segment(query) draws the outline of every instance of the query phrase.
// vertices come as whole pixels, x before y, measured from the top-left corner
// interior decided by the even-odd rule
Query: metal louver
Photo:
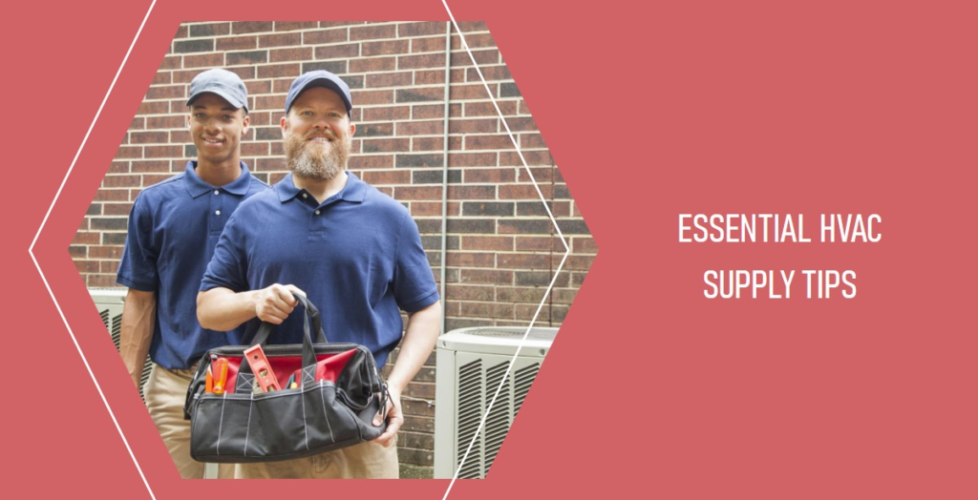
[[[89,288],[89,292],[96,307],[117,351],[120,349],[121,327],[123,307],[127,289],[123,288]],[[140,396],[143,397],[143,388],[149,376],[152,365],[148,357],[142,371],[139,388]]]
[[[557,328],[536,328],[532,329],[507,378],[506,373],[526,329],[511,327],[457,329],[441,337],[438,342],[437,361],[434,477],[439,478],[452,478],[458,468],[458,478],[485,478],[511,426],[524,401],[557,332]],[[479,425],[488,410],[484,428],[476,435]],[[498,388],[499,393],[490,410],[489,405]]]

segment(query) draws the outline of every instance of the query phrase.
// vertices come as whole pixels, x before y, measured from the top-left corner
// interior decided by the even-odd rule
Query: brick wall
[[[326,69],[341,75],[351,86],[354,105],[352,120],[357,126],[349,169],[408,207],[417,222],[437,280],[440,272],[442,174],[443,165],[446,22],[213,22],[181,25],[69,250],[87,286],[116,286],[114,275],[125,238],[127,216],[139,190],[183,171],[187,160],[196,154],[185,125],[187,85],[199,71],[218,66],[238,73],[248,86],[251,129],[242,143],[243,158],[259,179],[273,184],[286,174],[279,124],[289,83],[304,70]],[[449,65],[448,184],[446,282],[446,329],[485,325],[528,325],[564,252],[540,200],[457,34],[452,34]],[[559,327],[597,249],[484,22],[464,22],[459,25],[487,82],[573,252],[536,324]],[[434,400],[434,355],[406,392],[405,410],[409,416],[400,437],[401,461],[424,475],[432,463]]]

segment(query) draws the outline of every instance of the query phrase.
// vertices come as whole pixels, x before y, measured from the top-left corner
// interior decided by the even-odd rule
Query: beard
[[[284,146],[288,168],[298,177],[318,181],[329,181],[336,177],[345,168],[350,148],[349,142],[332,136],[327,153],[325,145],[314,142],[307,141],[307,138],[289,132],[284,141]]]

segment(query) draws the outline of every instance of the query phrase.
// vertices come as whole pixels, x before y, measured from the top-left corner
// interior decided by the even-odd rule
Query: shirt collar
[[[185,171],[184,184],[192,198],[196,198],[213,190],[218,189],[234,195],[241,196],[245,195],[249,188],[251,180],[250,172],[244,161],[240,162],[241,171],[241,175],[236,179],[230,183],[220,187],[213,186],[203,181],[196,173],[195,169],[197,165],[197,161],[192,160],[187,163]]]
[[[324,203],[340,199],[348,202],[357,203],[361,203],[364,199],[366,195],[368,185],[351,172],[347,171],[347,182],[343,189]],[[274,187],[281,202],[284,203],[291,200],[304,191],[299,189],[294,185],[293,178],[293,174],[289,173],[280,181]]]

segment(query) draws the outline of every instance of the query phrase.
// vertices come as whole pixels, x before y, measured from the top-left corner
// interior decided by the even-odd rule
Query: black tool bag
[[[255,377],[242,352],[251,346],[227,346],[210,350],[203,358],[188,390],[185,413],[191,421],[191,457],[198,461],[216,463],[244,463],[277,461],[305,457],[375,439],[381,435],[387,425],[376,427],[371,424],[375,414],[386,407],[388,393],[370,351],[361,345],[345,343],[327,343],[318,310],[304,297],[296,295],[305,313],[303,345],[264,345],[275,326],[262,322],[253,344],[262,344],[268,362],[283,390],[272,392],[254,392]],[[224,394],[205,393],[206,368],[221,357],[228,359],[227,390]],[[293,373],[300,382],[297,389],[289,389],[287,383]],[[313,345],[309,321],[317,335],[317,342]]]

